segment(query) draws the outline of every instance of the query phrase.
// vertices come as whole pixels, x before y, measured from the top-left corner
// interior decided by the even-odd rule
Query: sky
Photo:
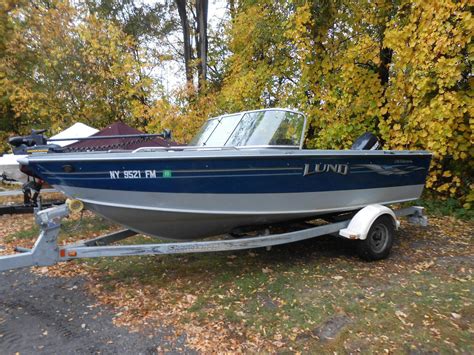
[[[172,61],[168,61],[159,68],[157,70],[157,75],[160,79],[164,88],[165,93],[169,94],[176,89],[183,86],[185,82],[184,63],[179,63]],[[222,21],[222,20],[226,15],[227,0],[209,0],[208,19],[208,28],[216,28]],[[144,2],[148,4],[152,4],[156,3],[156,0],[145,0]],[[173,43],[178,43],[180,37],[176,37]],[[181,33],[177,34],[181,36]]]

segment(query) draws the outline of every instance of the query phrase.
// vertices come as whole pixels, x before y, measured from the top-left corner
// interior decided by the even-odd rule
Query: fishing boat
[[[164,239],[177,240],[196,240],[249,227],[260,226],[289,221],[306,220],[319,216],[335,215],[358,210],[373,204],[387,205],[418,199],[422,193],[432,154],[426,151],[405,151],[379,150],[380,144],[374,136],[367,133],[355,142],[351,150],[327,150],[303,149],[304,137],[307,120],[303,113],[286,109],[265,109],[224,115],[209,119],[188,146],[146,147],[124,151],[34,154],[20,159],[20,163],[51,185],[71,198],[82,201],[87,209],[125,226],[131,230]]]

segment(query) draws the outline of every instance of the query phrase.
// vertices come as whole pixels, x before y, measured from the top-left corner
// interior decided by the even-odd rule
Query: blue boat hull
[[[166,239],[181,240],[196,239],[227,232],[242,226],[266,224],[354,210],[373,203],[388,204],[417,199],[421,194],[429,167],[431,155],[425,152],[378,152],[267,150],[262,149],[243,152],[209,151],[144,153],[60,154],[37,155],[24,161],[34,173],[70,197],[82,200],[88,208],[133,230]]]

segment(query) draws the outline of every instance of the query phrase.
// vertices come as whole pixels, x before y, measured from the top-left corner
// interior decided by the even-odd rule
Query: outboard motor
[[[351,148],[351,150],[376,150],[381,149],[381,145],[377,137],[373,134],[369,132],[366,132],[358,138],[356,140],[353,144]]]
[[[59,151],[61,147],[55,144],[48,144],[47,139],[43,134],[47,129],[37,130],[33,129],[31,135],[25,136],[17,136],[9,138],[9,143],[12,147],[14,155],[24,155],[33,153],[38,152],[42,152]]]

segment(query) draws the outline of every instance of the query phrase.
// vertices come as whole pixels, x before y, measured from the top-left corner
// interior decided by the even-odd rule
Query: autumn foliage
[[[198,86],[189,82],[175,92],[166,94],[157,91],[152,78],[146,74],[147,59],[137,60],[138,45],[115,23],[84,10],[80,2],[56,1],[22,1],[0,0],[0,128],[5,132],[23,132],[34,124],[46,124],[56,130],[78,120],[100,126],[119,118],[139,128],[155,131],[170,127],[178,141],[187,142],[208,116],[241,110],[280,106],[295,108],[306,113],[310,121],[305,143],[308,148],[345,149],[363,132],[371,131],[382,137],[385,149],[426,149],[435,153],[427,186],[442,196],[460,197],[467,208],[474,201],[473,180],[474,161],[472,103],[472,9],[468,0],[334,0],[322,1],[244,0],[232,3],[229,19],[219,37],[219,52],[210,44],[209,61],[222,71],[214,79]]]
[[[79,7],[75,8],[68,1],[20,1],[0,0],[0,6],[2,15],[0,29],[2,33],[0,48],[0,109],[2,129],[19,133],[26,133],[29,129],[42,126],[55,132],[66,128],[77,120],[100,128],[116,120],[121,120],[133,125],[146,125],[148,92],[151,83],[149,78],[144,78],[141,73],[145,65],[137,61],[132,54],[134,44],[130,37],[125,35],[115,24],[88,13]]]
[[[296,108],[306,113],[311,123],[306,138],[306,146],[312,148],[338,149],[350,147],[355,138],[366,131],[376,132],[383,140],[385,149],[426,149],[435,153],[427,186],[443,196],[461,196],[467,208],[474,199],[472,178],[474,163],[472,104],[471,73],[473,21],[468,1],[366,1],[259,1],[241,1],[238,12],[227,29],[230,53],[222,86],[202,94],[215,105],[200,107],[201,99],[193,99],[175,119],[181,125],[188,125],[193,130],[192,123],[202,120],[202,109],[212,108],[215,114],[240,110],[279,106]]]

